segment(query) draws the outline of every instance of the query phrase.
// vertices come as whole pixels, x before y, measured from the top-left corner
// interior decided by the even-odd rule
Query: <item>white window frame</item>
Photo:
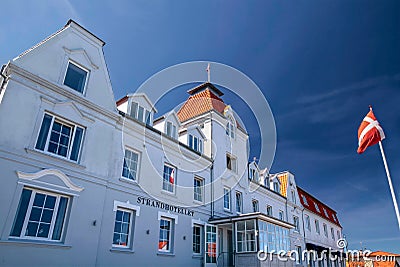
[[[188,134],[188,146],[192,149],[202,154],[203,152],[203,140],[200,138],[191,134]],[[197,140],[197,148],[195,145],[195,140]]]
[[[253,219],[248,219],[250,220],[238,221],[236,223],[235,228],[235,232],[236,238],[235,236],[236,244],[236,249],[237,253],[256,252],[257,250],[257,228],[256,224],[257,220]],[[238,223],[244,223],[244,230],[240,231],[238,229]],[[253,229],[248,230],[247,226],[247,222],[251,222],[250,221],[253,223]],[[245,238],[241,241],[238,241],[238,233],[244,233],[243,237]],[[248,242],[252,242],[254,245],[254,250],[250,250],[248,247]],[[248,239],[250,235],[247,233],[252,232],[253,232],[254,236],[254,240],[252,239]],[[239,242],[242,242],[243,248],[242,246],[242,250],[239,250]]]
[[[235,126],[234,119],[230,116],[228,119],[228,121],[226,125],[226,136],[227,134],[230,138],[234,139],[236,134],[235,133]]]
[[[328,214],[326,209],[324,207],[323,209],[324,213],[327,218],[329,218],[329,214]]]
[[[296,198],[295,191],[293,190],[291,190],[291,194],[292,202],[296,204]]]
[[[120,211],[131,214],[130,215],[130,217],[128,226],[128,230],[127,239],[128,237],[127,245],[122,245],[114,244],[114,239],[113,237],[112,247],[117,248],[132,248],[133,246],[133,227],[135,214],[135,210],[133,210],[125,208],[118,206],[116,210],[115,211],[114,222],[113,235],[114,237],[115,232],[115,228],[117,212]]]
[[[308,231],[311,231],[311,229],[310,216],[306,214],[305,216],[305,220],[306,228]]]
[[[141,160],[141,154],[139,151],[132,149],[128,147],[125,147],[124,152],[123,163],[121,177],[130,181],[138,181],[139,173],[140,164]],[[136,176],[132,179],[128,177],[124,176],[125,160],[126,156],[126,152],[127,150],[137,155],[137,159],[136,168],[135,173],[136,171]],[[130,167],[129,169],[128,167],[129,171],[130,171]],[[129,165],[127,166],[129,167]]]
[[[331,237],[334,241],[335,240],[335,236],[334,229],[335,228],[331,227]]]
[[[281,210],[279,210],[279,219],[283,221],[285,220],[284,217],[284,212]]]
[[[315,223],[316,232],[319,236],[320,235],[320,231],[319,220],[315,219],[314,221]]]
[[[237,191],[235,193],[236,212],[238,214],[242,214],[243,212],[243,194],[241,192]]]
[[[273,181],[273,188],[274,190],[273,191],[277,193],[280,193],[280,187],[279,182],[275,181],[274,183]]]
[[[257,199],[253,199],[252,202],[253,213],[254,212],[259,212],[259,201]]]
[[[267,205],[266,208],[266,212],[268,216],[272,217],[273,215],[273,210],[271,205]]]
[[[43,153],[66,160],[73,162],[79,163],[81,157],[84,140],[86,132],[86,128],[81,125],[67,120],[60,117],[47,112],[44,112],[37,134],[34,149]],[[71,133],[67,150],[66,156],[61,155],[48,151],[48,149],[50,142],[51,135],[53,127],[55,121],[60,124],[65,125],[71,128]],[[46,115],[50,116],[51,120],[48,131],[46,137],[45,145],[43,150],[37,148],[38,144],[38,141],[43,124]],[[79,146],[78,151],[78,155],[76,160],[70,159],[76,132],[77,128],[82,128],[82,135]]]
[[[320,214],[320,210],[318,204],[314,202],[314,206],[318,213],[319,212]]]
[[[174,166],[170,164],[166,163],[164,163],[163,167],[162,184],[162,189],[163,191],[171,194],[175,194],[175,189],[177,181],[176,176],[177,178],[177,168]],[[172,191],[169,190],[164,188],[164,184],[168,182],[167,187],[168,188],[171,183],[170,184],[169,178],[167,182],[165,180],[165,176],[164,178],[165,172],[164,173],[165,166],[166,166],[173,169],[174,171],[174,183],[172,185]]]
[[[152,112],[148,110],[137,102],[135,101],[131,101],[129,115],[139,121],[145,124],[152,125]],[[143,111],[142,118],[139,118],[139,109],[142,109]],[[149,123],[147,123],[147,114],[148,116]],[[136,107],[133,111],[133,107],[136,106]]]
[[[293,223],[295,226],[294,230],[298,232],[300,232],[300,226],[299,217],[297,216],[293,216]]]
[[[198,256],[202,255],[202,254],[203,248],[202,250],[203,244],[203,239],[204,235],[203,232],[204,226],[202,225],[197,224],[193,224],[192,229],[192,251],[193,255],[197,255]],[[195,243],[195,239],[194,230],[195,228],[199,228],[200,229],[199,238],[200,243],[198,245],[197,243],[195,244],[199,246],[199,252],[195,252],[194,249]]]
[[[80,64],[76,62],[69,59],[67,65],[64,75],[62,85],[80,94],[85,95],[89,78],[90,72],[90,70],[84,67]],[[80,69],[86,72],[85,82],[83,88],[82,92],[80,92],[77,90],[65,84],[65,81],[70,64],[72,64],[79,68]]]
[[[231,211],[231,189],[226,187],[224,187],[224,190],[223,205],[224,210],[229,211]],[[225,202],[227,196],[227,199],[228,207],[225,206]]]
[[[158,245],[158,252],[161,253],[172,253],[173,251],[173,237],[174,233],[173,231],[174,219],[172,218],[162,216],[162,217],[159,218],[159,226]],[[169,245],[168,249],[164,250],[160,249],[159,244],[163,240],[160,235],[161,233],[161,222],[162,220],[167,221],[169,221],[169,227],[168,232],[169,230],[169,235],[168,239],[164,239],[167,240]]]
[[[66,195],[44,190],[29,187],[25,187],[22,189],[30,190],[31,192],[29,203],[27,207],[20,235],[18,236],[13,236],[10,234],[11,238],[31,240],[37,240],[53,242],[58,243],[62,242],[67,222],[70,204],[71,202],[71,196]],[[51,196],[56,197],[56,201],[54,207],[52,217],[49,228],[48,237],[27,236],[26,232],[28,224],[32,211],[34,201],[37,193],[46,195],[47,196]],[[65,210],[64,218],[63,219],[61,232],[59,240],[53,239],[52,238],[53,233],[55,224],[59,210],[59,206],[61,197],[65,197],[68,201]],[[18,214],[18,209],[15,216],[16,221]],[[20,200],[21,202],[22,192],[24,191],[21,191]],[[15,221],[12,227],[14,228]]]
[[[196,176],[195,175],[194,180],[193,193],[194,191],[193,197],[195,201],[200,202],[202,203],[204,200],[204,192],[203,194],[204,188],[204,179]],[[198,186],[196,186],[196,181],[200,182],[200,185]],[[200,191],[196,191],[196,187],[198,190]],[[200,199],[198,199],[199,195],[200,197]],[[196,197],[197,196],[197,199]]]
[[[174,139],[178,138],[177,137],[177,126],[173,123],[171,121],[167,121],[165,124],[165,134],[170,137]]]
[[[305,205],[308,206],[309,206],[307,199],[304,195],[301,195],[302,198]]]
[[[328,237],[328,233],[327,226],[324,222],[323,225],[323,229],[325,237]]]
[[[237,158],[231,154],[230,153],[226,153],[226,169],[232,172],[237,173]],[[229,168],[228,161],[228,157],[230,161],[230,166]]]

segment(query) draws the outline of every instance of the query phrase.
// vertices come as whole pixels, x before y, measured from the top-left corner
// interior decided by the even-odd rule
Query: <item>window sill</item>
[[[171,252],[162,252],[158,251],[157,254],[158,256],[162,256],[175,257],[175,254]]]
[[[110,252],[117,253],[133,253],[135,252],[133,248],[126,248],[112,247],[111,249],[110,247]]]
[[[163,194],[177,198],[176,197],[176,193],[175,192],[177,191],[172,192],[162,189],[161,192]]]
[[[9,245],[27,246],[46,247],[50,248],[69,249],[73,247],[71,245],[67,245],[63,243],[58,242],[44,241],[36,240],[16,239],[13,238],[6,241],[0,241],[0,244]]]
[[[120,177],[119,180],[120,181],[131,184],[135,185],[139,185],[138,184],[137,180],[133,180],[128,178],[122,177]]]
[[[231,210],[229,209],[224,208],[224,212],[231,214],[233,214]]]
[[[204,202],[203,201],[193,200],[193,203],[197,205],[204,205]]]
[[[201,254],[194,254],[193,253],[192,258],[197,259],[202,259],[203,257],[203,255]]]
[[[80,164],[74,161],[51,154],[48,153],[40,150],[25,148],[25,150],[27,153],[34,154],[47,157],[48,158],[59,162],[66,163],[72,166],[82,169],[86,169],[86,166]]]

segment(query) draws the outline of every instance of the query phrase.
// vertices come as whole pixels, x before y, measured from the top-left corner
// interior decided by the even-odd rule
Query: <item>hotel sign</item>
[[[172,205],[156,200],[148,198],[142,197],[138,197],[137,202],[139,204],[153,207],[161,209],[172,212],[189,216],[193,217],[194,215],[194,211],[189,209]]]

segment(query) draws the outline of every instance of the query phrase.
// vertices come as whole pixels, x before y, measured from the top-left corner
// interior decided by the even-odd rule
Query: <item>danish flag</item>
[[[174,173],[175,169],[172,169],[169,179],[169,182],[172,184],[174,184]]]
[[[370,110],[369,112],[363,120],[358,130],[358,135],[359,145],[357,151],[360,154],[364,152],[367,148],[368,147],[376,144],[386,138],[385,137],[382,127],[379,124],[376,118],[373,113],[372,108],[370,105]]]

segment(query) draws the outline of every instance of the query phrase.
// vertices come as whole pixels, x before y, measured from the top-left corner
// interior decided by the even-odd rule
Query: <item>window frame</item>
[[[54,243],[63,243],[65,235],[66,227],[69,216],[72,197],[63,193],[59,193],[53,191],[24,186],[21,191],[18,207],[15,215],[14,220],[10,234],[10,238],[22,240],[29,240],[42,241]],[[30,236],[26,235],[28,224],[31,218],[33,206],[37,193],[44,195],[46,200],[48,196],[56,197],[52,215],[49,228],[48,237]],[[20,214],[20,210],[22,202],[22,195],[25,189],[31,191],[25,213],[19,236],[13,234],[15,226],[16,228],[16,223]],[[60,198],[64,198],[67,200],[65,208],[63,217],[61,223],[60,235],[59,239],[53,239],[53,236],[58,215],[60,211]],[[43,212],[46,208],[44,202],[42,207],[39,221],[33,221],[39,223],[37,230],[38,232],[40,223],[49,224],[41,221]],[[41,207],[36,206],[37,208]]]
[[[259,201],[256,199],[252,199],[252,204],[253,212],[259,212]]]
[[[243,194],[241,192],[237,191],[235,193],[236,212],[238,214],[242,214],[243,212]]]
[[[194,135],[190,134],[188,134],[188,143],[187,143],[189,147],[193,150],[198,152],[202,154],[203,152],[203,140],[200,138]],[[196,149],[195,142],[195,138],[197,141],[197,147]]]
[[[68,120],[56,115],[54,115],[48,112],[44,112],[40,125],[37,132],[36,139],[34,147],[35,150],[48,155],[59,158],[76,163],[79,163],[81,158],[83,145],[85,137],[86,131],[86,127]],[[61,124],[62,126],[66,126],[71,128],[71,133],[70,133],[66,156],[61,155],[57,153],[54,153],[49,150],[50,141],[53,130],[54,122]],[[82,134],[80,138],[79,144],[77,148],[78,149],[77,160],[71,159],[72,150],[74,149],[74,146],[76,134],[78,128],[82,130]],[[40,146],[39,139],[41,135],[42,130],[47,131],[47,133],[43,132],[45,136],[44,145],[43,150],[39,148]],[[46,116],[52,117],[47,130],[41,127],[45,127],[44,123]],[[60,143],[58,141],[57,145],[58,147]]]
[[[294,230],[300,233],[300,224],[299,217],[297,216],[293,216],[293,223],[295,226]]]
[[[138,151],[134,149],[128,148],[130,147],[125,147],[124,150],[123,164],[122,169],[121,178],[124,179],[137,182],[139,177],[140,164],[141,160],[141,153]],[[136,170],[135,169],[136,174],[134,178],[134,179],[124,176],[125,163],[126,157],[126,152],[127,150],[131,152],[132,153],[137,155]],[[131,173],[130,170],[130,168],[128,168],[128,174]]]
[[[226,168],[229,172],[230,171],[234,173],[237,173],[237,158],[231,154],[230,153],[226,153]],[[230,163],[229,165],[228,160],[229,158]],[[231,165],[234,164],[234,166]],[[235,168],[232,168],[233,167]]]
[[[174,166],[170,164],[166,163],[164,163],[163,168],[162,185],[162,190],[170,194],[175,194],[176,180],[177,182],[176,176],[177,178],[177,168]],[[164,185],[167,183],[165,178],[165,174],[166,174],[165,170],[166,166],[167,168],[171,168],[174,172],[174,182],[172,185],[172,191],[171,191],[167,189],[171,184],[171,183],[168,177],[168,181],[167,188],[164,188]]]
[[[239,221],[235,222],[235,245],[237,253],[241,253],[256,252],[257,250],[257,238],[257,220],[255,219],[249,219],[247,220]],[[249,250],[248,247],[249,242],[253,243],[254,247],[254,250]],[[240,223],[244,223],[244,228],[243,230],[239,230],[238,224]],[[238,236],[239,233],[244,233],[243,238],[243,240],[239,241]],[[252,222],[253,224],[253,229],[248,229],[248,222]],[[249,239],[249,234],[253,233],[254,237],[254,239]],[[239,243],[242,243],[243,247],[242,246],[242,250],[239,250]]]
[[[284,211],[283,210],[279,210],[279,219],[282,221],[286,220],[284,218]]]
[[[326,223],[323,223],[323,229],[325,238],[326,237],[328,237],[328,232]]]
[[[311,227],[310,216],[306,214],[305,215],[305,221],[306,229],[311,232]]]
[[[62,85],[67,87],[80,94],[85,95],[89,78],[90,72],[90,71],[88,68],[84,67],[80,64],[70,59],[69,58],[67,65],[64,75]],[[70,64],[71,64],[80,69],[86,72],[85,81],[83,85],[83,87],[82,92],[78,91],[77,89],[73,88],[68,85],[65,84],[65,82]]]
[[[174,139],[178,138],[177,137],[177,127],[174,123],[170,121],[166,121],[165,126],[165,134],[170,137]],[[168,131],[169,129],[169,133]]]
[[[230,137],[231,139],[235,139],[236,135],[235,130],[235,125],[234,120],[230,115],[227,120],[226,129],[226,135]]]
[[[273,216],[273,210],[271,205],[267,205],[266,208],[266,214],[271,217]]]
[[[204,202],[204,179],[197,176],[195,176],[194,179],[193,194],[194,192],[193,197],[194,201],[202,203]],[[199,185],[196,186],[196,181],[199,182],[200,182]],[[200,191],[198,192],[196,192],[196,188],[199,188]],[[200,196],[200,199],[197,199],[196,196]]]
[[[314,221],[315,223],[316,232],[319,236],[320,235],[320,231],[319,220],[315,219]]]
[[[331,236],[332,240],[335,240],[335,236],[334,229],[335,228],[331,227]]]
[[[202,255],[203,249],[203,238],[204,240],[203,226],[198,224],[193,224],[192,231],[192,251],[193,255],[198,256]],[[196,234],[196,238],[198,238],[199,243],[195,242],[195,234],[194,229],[197,228],[199,229],[199,233],[198,237]],[[197,247],[198,245],[199,252],[196,252],[195,250],[195,246]]]
[[[118,206],[115,212],[114,222],[113,237],[112,247],[115,248],[125,248],[129,249],[133,248],[134,236],[133,237],[134,222],[135,224],[134,218],[136,215],[136,211]],[[120,211],[121,211],[125,213],[129,213],[130,215],[128,227],[128,231],[127,238],[128,239],[127,244],[127,246],[114,244],[114,234],[116,233],[115,230],[115,226],[117,222],[117,212]],[[119,234],[121,234],[120,231]]]
[[[132,101],[130,103],[129,112],[129,116],[132,117],[140,122],[150,126],[152,126],[152,112],[148,110],[143,106],[138,103],[140,102]],[[143,111],[141,115],[142,118],[139,119],[139,110],[142,109]],[[133,113],[134,110],[134,115]]]
[[[173,225],[175,221],[174,219],[162,216],[161,215],[159,222],[159,226],[158,245],[158,252],[168,254],[173,252]],[[163,221],[165,221],[169,222],[169,229],[167,230],[168,234],[169,232],[168,239],[161,239],[161,222]],[[168,242],[168,249],[164,250],[163,251],[160,247],[160,242],[164,242],[162,241],[167,240]]]
[[[224,187],[223,190],[224,190],[223,201],[223,207],[225,211],[231,211],[231,189],[227,187]],[[228,203],[228,207],[225,206],[225,203]],[[225,200],[227,199],[228,201],[226,202]]]

